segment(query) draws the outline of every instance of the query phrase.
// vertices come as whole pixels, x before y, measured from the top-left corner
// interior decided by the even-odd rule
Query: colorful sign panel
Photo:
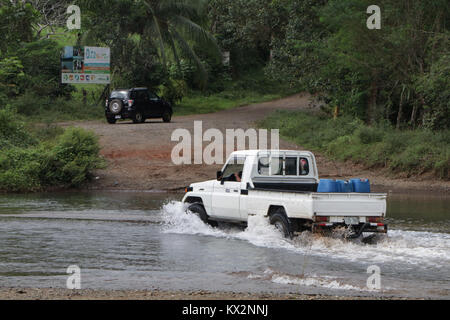
[[[66,46],[61,58],[62,72],[62,83],[68,83],[72,84],[76,83],[93,84],[109,84],[111,80],[110,73],[110,48],[94,47]]]

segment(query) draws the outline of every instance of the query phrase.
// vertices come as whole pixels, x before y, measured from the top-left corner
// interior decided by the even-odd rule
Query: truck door
[[[245,158],[237,156],[229,160],[222,173],[222,181],[215,181],[214,190],[212,194],[212,215],[218,218],[234,220],[241,220],[240,211],[241,181]]]

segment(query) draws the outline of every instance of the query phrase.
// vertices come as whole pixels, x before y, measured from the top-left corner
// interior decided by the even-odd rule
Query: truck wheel
[[[279,208],[275,213],[270,216],[270,223],[273,225],[283,234],[285,238],[292,238],[293,234],[291,225],[283,209]]]
[[[188,207],[188,211],[189,211],[195,214],[206,224],[208,224],[214,227],[218,226],[217,225],[217,222],[213,221],[210,221],[206,212],[204,208],[201,204],[195,203],[193,204],[192,204]]]
[[[136,123],[144,123],[145,121],[145,119],[142,113],[140,112],[136,112],[136,113],[133,118],[133,122]]]
[[[165,111],[162,118],[164,122],[168,123],[169,122],[171,121],[171,117],[172,117],[170,112],[169,111]]]

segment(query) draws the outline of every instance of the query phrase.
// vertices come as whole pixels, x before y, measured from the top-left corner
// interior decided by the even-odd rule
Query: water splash
[[[225,229],[212,227],[203,223],[197,216],[185,213],[186,206],[179,202],[174,201],[163,206],[162,211],[165,233],[191,234],[238,239],[243,240],[260,247],[277,248],[293,251],[297,253],[319,256],[325,256],[329,258],[378,263],[389,262],[401,262],[413,265],[417,267],[431,267],[435,268],[446,267],[450,266],[450,234],[397,230],[390,230],[388,235],[380,236],[378,241],[374,244],[365,244],[358,240],[353,241],[345,240],[336,235],[330,237],[304,232],[292,240],[285,239],[277,229],[269,223],[267,218],[259,216],[249,216],[248,227],[244,230],[237,227],[230,227]]]

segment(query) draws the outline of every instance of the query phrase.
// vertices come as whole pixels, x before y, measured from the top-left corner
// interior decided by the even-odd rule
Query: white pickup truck
[[[353,192],[343,193],[318,193],[317,188],[319,183],[318,172],[314,155],[310,152],[306,151],[272,150],[250,150],[232,152],[222,170],[217,173],[217,179],[193,184],[186,188],[186,193],[182,201],[189,205],[188,212],[196,214],[205,222],[214,226],[219,221],[241,223],[246,224],[250,215],[261,215],[269,218],[271,224],[275,225],[286,237],[293,237],[296,233],[308,230],[313,232],[329,230],[338,227],[347,227],[351,232],[350,237],[358,237],[364,232],[387,233],[387,226],[384,222],[386,211],[386,194],[376,193],[357,193]]]

